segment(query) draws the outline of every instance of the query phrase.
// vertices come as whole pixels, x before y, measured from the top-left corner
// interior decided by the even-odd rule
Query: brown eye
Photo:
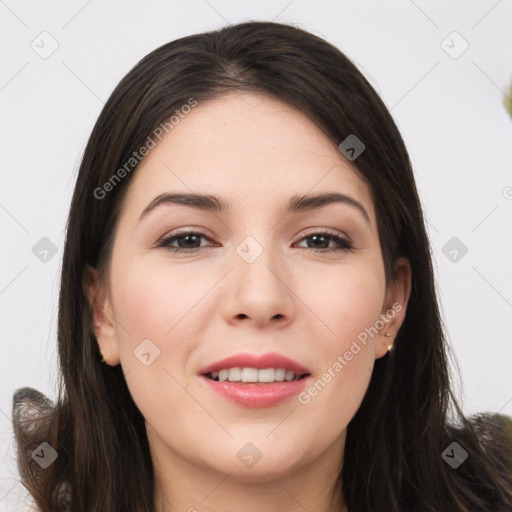
[[[159,241],[156,245],[158,247],[164,247],[175,252],[197,252],[197,250],[201,248],[201,239],[205,239],[211,241],[211,239],[202,233],[193,231],[187,231],[174,234]],[[172,245],[175,241],[178,246]]]
[[[211,238],[200,232],[194,231],[186,231],[184,232],[176,233],[164,238],[157,243],[155,247],[163,247],[174,252],[184,252],[193,253],[207,246],[201,245],[201,240],[204,239],[212,242]],[[305,239],[308,246],[304,248],[317,252],[350,251],[353,247],[351,242],[337,234],[326,232],[316,232],[301,239],[301,243]],[[330,246],[331,242],[338,246]]]
[[[347,251],[353,248],[352,243],[340,236],[329,232],[317,232],[302,238],[301,240],[311,241],[306,248],[319,252],[343,251]],[[334,241],[339,247],[329,247],[330,241]]]

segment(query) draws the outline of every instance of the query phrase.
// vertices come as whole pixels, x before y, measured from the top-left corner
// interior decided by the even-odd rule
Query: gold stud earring
[[[387,346],[388,353],[389,352],[391,351],[393,347],[393,343],[392,343]],[[392,335],[388,332],[387,332],[383,335],[386,337],[390,337]]]

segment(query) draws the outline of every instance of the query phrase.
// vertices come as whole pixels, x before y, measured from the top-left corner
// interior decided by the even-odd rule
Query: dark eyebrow
[[[139,219],[140,220],[161,204],[178,204],[187,206],[201,210],[217,213],[229,210],[230,204],[215,196],[203,194],[191,193],[163,193],[154,198],[144,210]]]
[[[228,211],[230,207],[230,203],[216,196],[204,194],[190,193],[163,193],[153,199],[142,213],[139,220],[146,216],[151,211],[160,205],[165,204],[179,204],[205,211],[216,213]],[[333,192],[329,193],[321,193],[313,195],[292,195],[289,199],[284,211],[284,214],[311,210],[335,203],[342,203],[356,208],[370,224],[370,217],[360,202],[344,194]]]
[[[323,193],[312,195],[294,195],[290,197],[289,202],[286,208],[285,213],[292,212],[304,211],[319,208],[329,204],[338,203],[346,204],[355,208],[362,214],[368,223],[370,223],[370,219],[367,212],[360,202],[345,194],[334,192],[329,193]]]

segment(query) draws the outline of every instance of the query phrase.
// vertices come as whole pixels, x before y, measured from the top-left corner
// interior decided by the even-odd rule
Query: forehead
[[[282,203],[291,195],[331,191],[337,191],[351,195],[364,205],[373,221],[374,215],[370,189],[357,175],[354,165],[343,157],[336,146],[309,117],[297,109],[269,96],[244,92],[226,95],[199,104],[181,117],[179,121],[145,157],[136,170],[125,199],[139,214],[155,196],[169,190],[185,192],[198,192],[224,196],[234,205]]]

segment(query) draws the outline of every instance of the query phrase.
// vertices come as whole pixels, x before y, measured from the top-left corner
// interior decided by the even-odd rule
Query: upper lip
[[[238,367],[244,368],[254,368],[258,369],[273,368],[281,368],[286,370],[293,371],[296,375],[300,375],[310,373],[309,370],[297,362],[287,357],[277,353],[253,354],[245,353],[241,353],[223,359],[208,365],[200,370],[199,374],[205,374],[216,371]]]

